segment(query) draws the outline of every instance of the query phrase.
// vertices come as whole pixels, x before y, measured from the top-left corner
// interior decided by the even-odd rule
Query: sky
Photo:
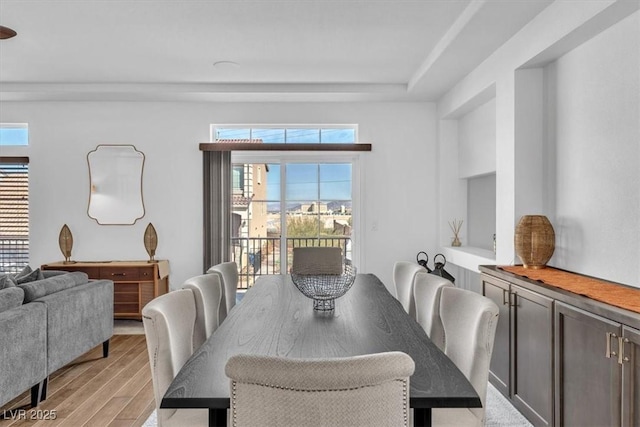
[[[350,163],[287,163],[285,166],[286,200],[297,202],[351,200],[351,187],[352,167]],[[216,139],[260,139],[266,143],[353,143],[356,139],[355,128],[337,128],[329,129],[307,128],[269,128],[265,129],[231,128],[216,128]],[[280,201],[281,164],[269,164],[269,171],[267,175],[267,200],[272,201]]]

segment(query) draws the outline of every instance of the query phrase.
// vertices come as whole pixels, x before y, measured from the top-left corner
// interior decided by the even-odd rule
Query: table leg
[[[208,422],[210,427],[227,427],[227,409],[224,408],[220,409],[209,408],[209,418]]]
[[[414,427],[431,427],[432,423],[432,408],[414,408]]]

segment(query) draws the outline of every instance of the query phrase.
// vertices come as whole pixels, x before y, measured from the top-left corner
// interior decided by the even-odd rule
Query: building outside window
[[[29,172],[28,157],[10,157],[0,156],[0,272],[18,272],[29,263],[29,195],[28,190]],[[23,146],[28,145],[28,128],[26,124],[0,124],[0,147]]]

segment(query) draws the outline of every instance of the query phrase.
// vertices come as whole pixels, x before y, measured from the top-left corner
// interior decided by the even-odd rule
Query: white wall
[[[495,234],[496,220],[496,174],[492,174],[467,179],[467,223],[468,245],[473,247],[485,249],[493,251],[493,235]]]
[[[496,103],[495,98],[466,114],[459,119],[459,129],[458,133],[459,137],[459,172],[461,178],[467,178],[491,173],[495,173],[496,161],[495,151],[496,143],[496,124],[495,113]]]
[[[550,215],[558,233],[556,255],[551,261],[551,265],[640,287],[639,248],[640,244],[638,171],[640,166],[638,122],[640,66],[638,60],[640,33],[638,2],[612,0],[600,2],[584,1],[554,2],[441,98],[438,103],[439,149],[442,154],[450,150],[457,139],[448,122],[457,112],[468,108],[491,87],[495,88],[496,110],[496,204],[497,264],[510,264],[518,261],[515,256],[513,238],[516,223],[523,212],[544,213]],[[439,170],[440,188],[452,191],[440,196],[440,223],[462,206],[460,195],[467,189],[457,183],[451,172],[458,166],[449,164]],[[457,264],[469,269],[475,269],[473,260]],[[543,67],[557,58],[557,64]],[[605,268],[608,259],[615,262]]]
[[[557,174],[556,251],[551,262],[559,267],[640,287],[640,134],[640,11],[559,58],[548,74],[557,93],[550,95],[556,101],[555,134]]]
[[[30,146],[26,148],[2,148],[1,155],[30,155],[30,215],[31,265],[62,260],[57,241],[60,229],[66,222],[74,236],[73,260],[147,259],[142,236],[149,221],[153,223],[160,237],[156,258],[171,260],[171,286],[176,289],[188,277],[202,273],[202,156],[197,144],[209,141],[209,125],[213,123],[358,124],[360,141],[373,143],[373,152],[361,154],[363,236],[358,236],[363,247],[363,262],[358,271],[377,274],[390,288],[393,263],[397,260],[414,261],[417,252],[423,249],[433,253],[436,247],[436,206],[433,202],[436,179],[435,157],[436,145],[435,107],[427,103],[251,103],[43,102],[6,102],[0,104],[0,122],[28,122],[30,134]],[[146,215],[133,226],[101,226],[87,216],[89,188],[86,154],[100,144],[133,144],[146,155],[143,186]]]

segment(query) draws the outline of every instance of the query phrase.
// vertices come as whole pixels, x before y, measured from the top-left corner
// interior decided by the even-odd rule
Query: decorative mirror
[[[90,188],[88,215],[102,225],[132,225],[145,214],[142,190],[142,178],[145,156],[132,145],[98,145],[95,150],[88,153],[87,158],[89,168]]]

